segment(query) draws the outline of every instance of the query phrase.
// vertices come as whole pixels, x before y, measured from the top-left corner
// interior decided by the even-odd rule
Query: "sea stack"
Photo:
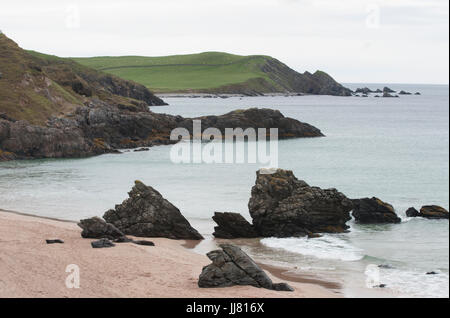
[[[248,206],[254,227],[259,234],[264,237],[280,237],[307,236],[316,233],[343,233],[349,228],[345,223],[351,219],[350,212],[353,206],[351,201],[346,196],[335,189],[324,189],[309,186],[305,181],[299,180],[295,177],[293,171],[278,169],[269,173],[263,169],[258,171],[255,185],[252,189]]]

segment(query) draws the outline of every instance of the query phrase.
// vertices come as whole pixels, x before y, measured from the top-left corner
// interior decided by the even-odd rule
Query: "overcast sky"
[[[15,0],[2,2],[0,6],[0,29],[24,48],[62,56],[135,55],[155,56],[213,51],[221,51],[245,55],[258,54],[271,55],[298,71],[324,70],[341,82],[404,83],[448,83],[449,71],[449,25],[449,0],[232,0],[47,0],[35,1]]]

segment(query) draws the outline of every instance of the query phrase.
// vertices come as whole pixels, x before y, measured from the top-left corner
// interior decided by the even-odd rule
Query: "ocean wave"
[[[271,248],[282,249],[290,252],[308,256],[311,256],[322,259],[328,259],[346,261],[356,261],[361,260],[364,256],[363,250],[360,249],[352,245],[347,241],[337,236],[331,235],[325,235],[319,238],[310,239],[306,238],[266,238],[260,241],[264,245]]]

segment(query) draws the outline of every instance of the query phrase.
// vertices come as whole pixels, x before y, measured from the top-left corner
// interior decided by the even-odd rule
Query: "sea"
[[[449,85],[366,84],[345,84],[349,88],[368,87],[374,90],[386,86],[398,91],[420,92],[422,95],[402,95],[398,98],[376,98],[373,93],[368,97],[303,96],[279,96],[212,98],[169,97],[165,99],[169,106],[150,107],[152,111],[189,117],[224,114],[233,110],[256,107],[278,109],[285,115],[319,127],[326,137],[282,140],[278,141],[278,167],[294,171],[295,176],[311,185],[338,189],[350,198],[377,197],[392,204],[402,219],[400,224],[378,225],[361,225],[349,220],[350,232],[341,234],[327,234],[317,239],[297,238],[270,238],[234,241],[259,262],[284,268],[294,275],[336,283],[335,292],[347,297],[449,297],[449,222],[445,220],[432,220],[405,217],[406,208],[434,204],[449,208]],[[124,200],[136,179],[154,187],[180,209],[183,214],[207,239],[195,249],[202,254],[216,243],[212,235],[214,224],[211,218],[214,212],[239,212],[251,221],[248,209],[248,202],[260,163],[175,163],[171,158],[172,146],[158,146],[144,152],[127,151],[122,154],[109,154],[83,159],[54,159],[5,162],[0,164],[0,208],[42,216],[70,220],[99,216]]]

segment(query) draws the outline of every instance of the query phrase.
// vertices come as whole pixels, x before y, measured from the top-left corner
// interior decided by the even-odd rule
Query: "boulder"
[[[420,216],[420,212],[416,209],[413,207],[410,208],[405,212],[407,217],[418,217]]]
[[[401,219],[397,215],[392,205],[382,201],[375,197],[371,198],[367,198],[352,200],[354,206],[353,211],[353,216],[358,223],[365,224],[395,223],[400,223]]]
[[[344,232],[349,228],[346,224],[351,218],[349,213],[352,209],[352,203],[346,196],[335,189],[324,189],[309,186],[305,181],[298,180],[291,171],[280,169],[269,171],[263,169],[258,171],[255,185],[252,189],[248,206],[254,227],[260,236],[267,237],[273,236],[278,237],[306,236],[315,233],[339,233]]]
[[[131,242],[137,245],[148,246],[155,246],[155,244],[154,243],[150,241],[140,240],[134,240]]]
[[[402,95],[411,95],[411,93],[403,90],[402,90],[397,94]]]
[[[384,92],[382,96],[383,97],[391,98],[398,97],[398,95],[393,95],[387,92]]]
[[[93,248],[110,248],[115,246],[115,244],[111,241],[108,239],[104,238],[100,239],[101,240],[91,242],[92,249]]]
[[[420,211],[420,216],[425,218],[432,219],[449,219],[449,212],[445,209],[442,207],[434,205],[429,205],[427,206],[423,206]]]
[[[103,238],[112,239],[110,240],[118,239],[124,237],[124,233],[118,229],[112,224],[106,222],[102,219],[98,217],[93,217],[93,218],[81,220],[77,225],[84,230],[80,234],[84,238],[100,239]]]
[[[157,191],[153,188],[139,181],[135,181],[135,185],[129,193],[129,198],[124,201],[114,209],[107,211],[104,215],[104,219],[115,226],[121,231],[127,235],[131,235],[139,237],[163,237],[173,239],[182,239],[199,240],[203,238],[189,223],[177,208],[167,200]]]
[[[388,87],[384,87],[383,90],[383,92],[390,93],[394,93],[396,92]]]
[[[64,241],[59,239],[47,239],[46,242],[48,244],[64,244]]]
[[[413,95],[421,95],[421,93],[419,92],[417,92]]]
[[[226,212],[222,213],[217,211],[212,218],[218,224],[215,228],[214,236],[218,238],[230,239],[239,238],[254,238],[258,237],[258,235],[253,227],[241,214],[237,213]]]
[[[238,285],[248,285],[256,287],[277,290],[293,290],[288,284],[273,284],[272,280],[267,275],[249,256],[238,247],[230,244],[223,244],[219,246],[223,249],[212,251],[206,255],[213,263],[204,267],[199,277],[198,286],[202,288],[207,288],[228,287]]]

